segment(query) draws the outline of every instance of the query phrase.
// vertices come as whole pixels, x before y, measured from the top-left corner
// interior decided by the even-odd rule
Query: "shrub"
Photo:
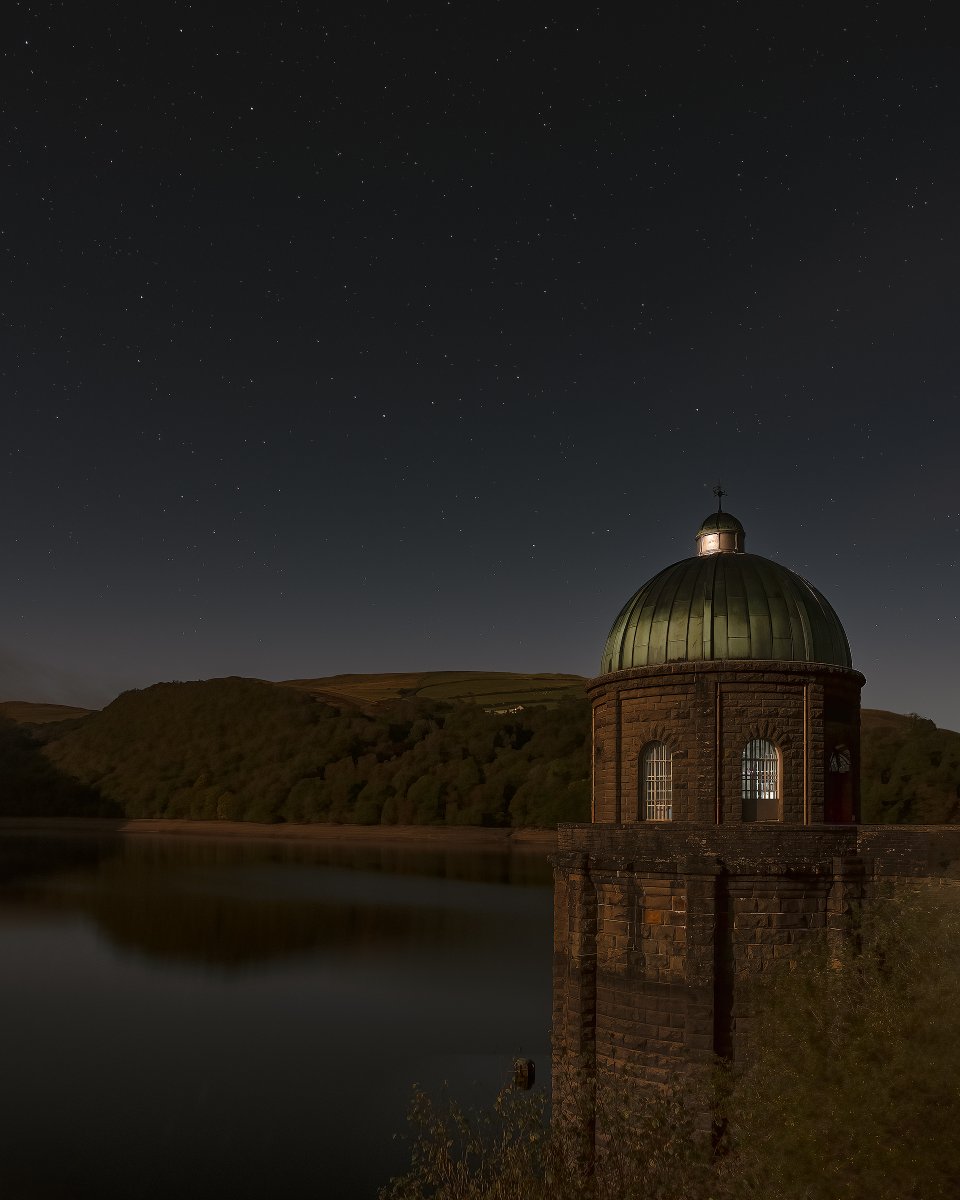
[[[960,1003],[960,889],[947,885],[875,900],[845,938],[812,942],[804,954],[760,982],[753,993],[754,1035],[749,1064],[734,1072],[719,1064],[716,1074],[658,1089],[606,1086],[595,1111],[587,1094],[554,1097],[563,1119],[550,1124],[543,1094],[502,1092],[489,1112],[470,1113],[448,1100],[435,1104],[416,1088],[411,1109],[410,1169],[381,1190],[380,1200],[491,1200],[502,1197],[547,1200],[932,1200],[960,1195]],[[705,1132],[711,1116],[726,1133],[715,1148]],[[587,1152],[593,1122],[601,1132],[592,1161]]]

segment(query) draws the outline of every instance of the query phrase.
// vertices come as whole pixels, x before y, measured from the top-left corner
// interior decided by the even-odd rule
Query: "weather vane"
[[[717,509],[718,513],[722,511],[722,497],[727,494],[722,487],[721,483],[719,482],[713,487],[713,494],[717,497],[718,505]]]

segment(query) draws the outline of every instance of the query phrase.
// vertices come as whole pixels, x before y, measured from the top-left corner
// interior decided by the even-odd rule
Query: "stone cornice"
[[[700,675],[745,677],[749,679],[772,674],[807,677],[828,675],[848,678],[860,687],[866,682],[865,677],[857,670],[832,664],[816,663],[794,660],[685,660],[635,668],[603,674],[586,682],[586,693],[592,696],[612,685],[623,687],[632,683],[658,682],[674,677],[687,677]]]

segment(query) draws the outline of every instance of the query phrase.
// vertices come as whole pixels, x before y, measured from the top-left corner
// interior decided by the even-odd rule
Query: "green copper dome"
[[[851,655],[845,632],[831,605],[810,583],[780,564],[742,550],[744,537],[742,524],[727,513],[717,513],[703,523],[697,535],[700,553],[666,568],[644,585],[627,603],[612,626],[602,655],[601,673],[672,662],[734,659],[804,661],[851,667]]]

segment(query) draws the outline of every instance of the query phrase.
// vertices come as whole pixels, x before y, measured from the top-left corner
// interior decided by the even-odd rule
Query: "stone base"
[[[669,1082],[720,1055],[735,1061],[749,1054],[749,980],[792,954],[813,933],[842,937],[855,911],[875,895],[921,879],[960,878],[960,827],[825,826],[778,827],[639,824],[560,825],[555,870],[553,1055],[555,1086],[584,1095],[612,1080],[652,1085]]]

